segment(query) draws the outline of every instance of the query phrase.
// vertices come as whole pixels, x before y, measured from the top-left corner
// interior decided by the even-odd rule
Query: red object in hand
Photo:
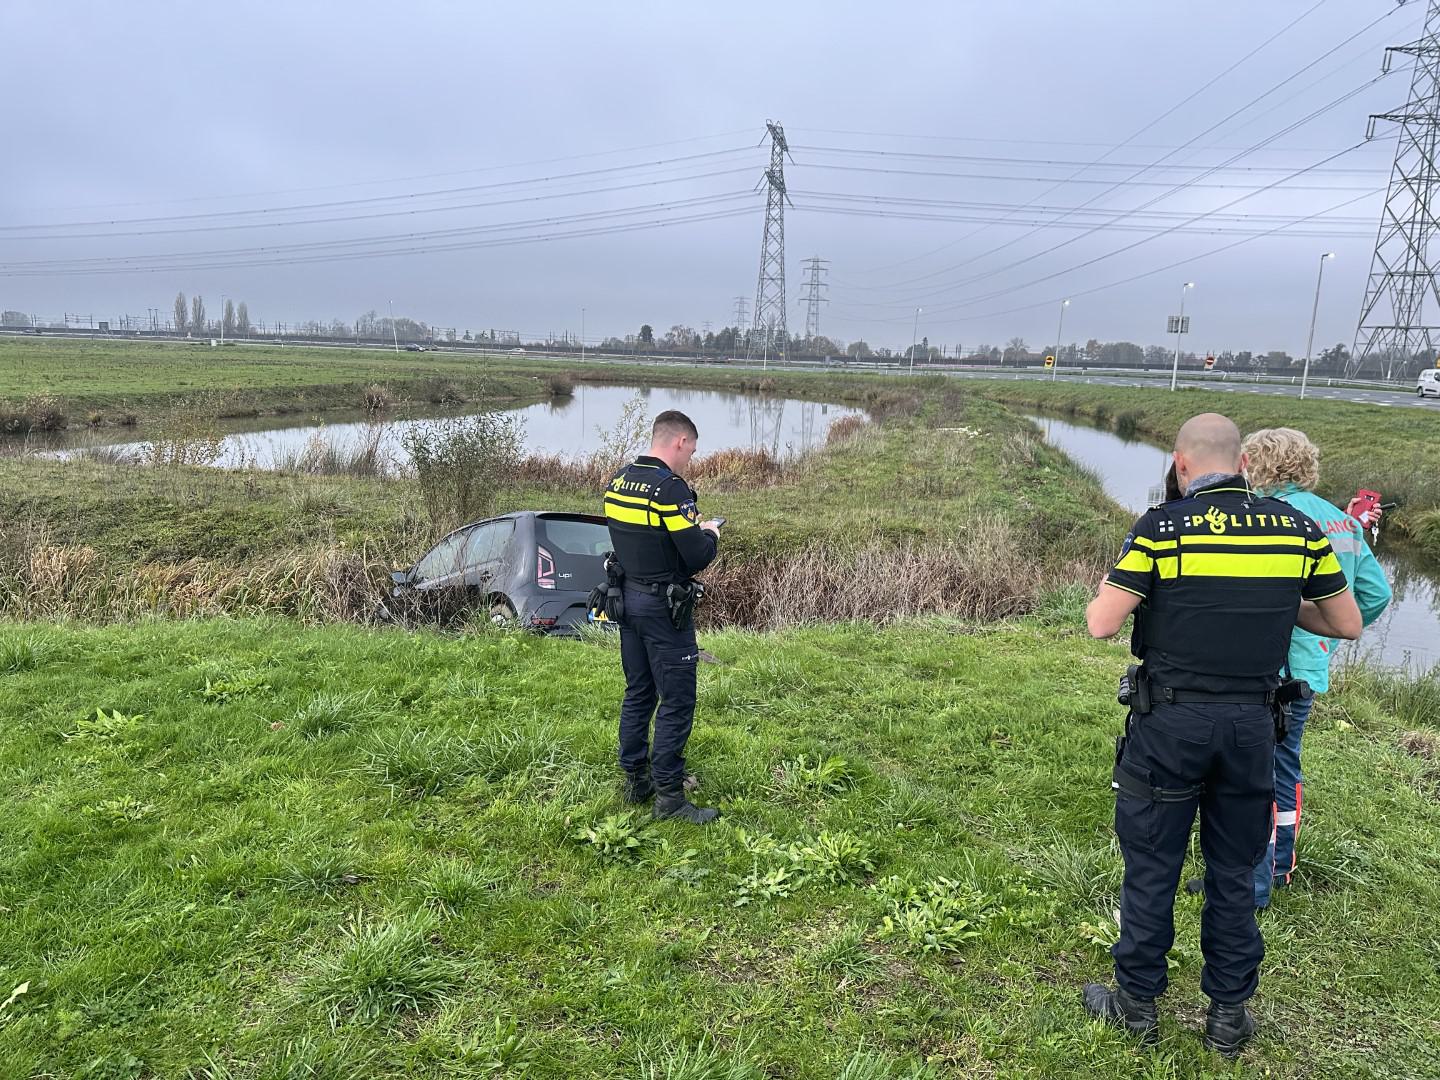
[[[1378,517],[1377,511],[1382,498],[1381,493],[1366,489],[1359,489],[1355,497],[1346,508],[1346,513],[1355,518],[1365,527],[1369,527],[1374,524]]]

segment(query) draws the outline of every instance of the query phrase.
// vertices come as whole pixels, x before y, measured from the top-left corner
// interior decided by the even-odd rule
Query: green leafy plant
[[[131,731],[145,719],[144,714],[125,715],[115,708],[108,712],[102,708],[97,708],[94,715],[80,719],[71,731],[61,733],[61,737],[68,741],[108,741]]]
[[[630,861],[638,858],[645,846],[654,841],[648,832],[649,822],[636,811],[608,816],[593,824],[576,829],[572,835],[574,839],[584,844],[588,844],[599,858],[605,861]]]
[[[262,682],[262,676],[254,673],[243,673],[238,675],[213,678],[206,676],[204,687],[197,691],[198,696],[210,703],[221,704],[258,693],[268,692],[271,688],[269,684]]]
[[[963,887],[959,882],[943,877],[916,887],[892,877],[879,884],[878,891],[887,898],[888,913],[883,916],[880,934],[882,938],[900,938],[923,953],[956,953],[969,941],[979,937],[990,914],[991,900]]]
[[[133,795],[127,794],[116,798],[104,800],[85,809],[84,813],[101,818],[113,824],[127,824],[139,822],[154,812],[156,808],[153,804],[141,801]]]

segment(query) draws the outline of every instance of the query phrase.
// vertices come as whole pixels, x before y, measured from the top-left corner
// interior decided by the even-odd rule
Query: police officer
[[[1125,863],[1118,942],[1112,947],[1117,989],[1088,983],[1083,996],[1086,1011],[1151,1042],[1159,1036],[1155,999],[1166,989],[1175,896],[1197,808],[1206,869],[1201,931],[1202,989],[1210,998],[1205,1045],[1233,1057],[1255,1031],[1255,1019],[1244,1003],[1255,993],[1264,947],[1255,917],[1252,874],[1267,846],[1272,802],[1277,686],[1294,625],[1328,637],[1354,639],[1361,631],[1361,616],[1325,534],[1299,509],[1249,490],[1238,428],[1218,413],[1190,419],[1178,433],[1173,457],[1181,498],[1150,509],[1136,522],[1115,568],[1108,573],[1087,610],[1088,631],[1098,639],[1115,635],[1132,612],[1137,613],[1132,643],[1150,706],[1132,688],[1130,722],[1114,769],[1115,827]]]
[[[655,419],[650,450],[613,476],[603,496],[614,555],[623,575],[623,614],[619,620],[622,665],[627,683],[619,721],[620,766],[626,775],[626,801],[639,804],[654,796],[653,816],[703,825],[719,817],[718,809],[697,807],[686,798],[684,749],[691,731],[696,700],[697,643],[692,612],[697,592],[692,578],[712,562],[718,550],[720,521],[700,519],[696,493],[678,473],[687,468],[697,448],[698,428],[683,412],[665,410]],[[653,714],[654,744],[649,737]]]

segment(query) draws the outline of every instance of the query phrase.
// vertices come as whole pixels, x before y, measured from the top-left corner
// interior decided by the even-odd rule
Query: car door
[[[411,574],[411,581],[418,589],[429,590],[442,587],[457,576],[463,569],[463,551],[470,532],[456,532],[444,538],[417,562]]]
[[[509,542],[513,535],[515,524],[513,519],[507,518],[481,524],[470,530],[467,535],[462,554],[462,560],[466,584],[474,586],[487,586],[502,577],[501,569]]]

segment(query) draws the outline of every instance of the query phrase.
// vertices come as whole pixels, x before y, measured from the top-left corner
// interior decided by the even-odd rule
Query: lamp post
[[[912,347],[910,355],[910,375],[913,375],[914,369],[915,353],[918,346],[918,318],[923,309],[918,306],[915,310],[914,324],[912,328]]]
[[[220,343],[223,347],[225,343],[225,305],[227,298],[225,294],[221,294],[220,327]],[[1312,324],[1312,333],[1313,331],[1313,322]]]
[[[1052,368],[1052,382],[1058,372],[1059,359],[1063,329],[1063,322],[1066,308],[1070,305],[1070,299],[1065,299],[1060,306],[1059,325],[1057,328],[1057,338],[1054,355],[1055,359]]]
[[[1182,290],[1180,313],[1176,330],[1176,344],[1172,372],[1171,391],[1177,390],[1178,374],[1178,363],[1181,338],[1184,326],[1184,308],[1187,291],[1195,287],[1195,282],[1188,282],[1183,285]]]
[[[1335,257],[1333,252],[1326,252],[1320,258],[1312,315],[1307,342],[1300,395],[1301,400],[1305,398],[1306,394],[1316,320],[1318,313],[1318,304],[1324,268],[1327,261]]]
[[[392,338],[395,353],[399,353],[398,344],[398,334],[393,313],[393,299],[387,301],[389,308],[389,315],[392,326]]]
[[[585,330],[585,321],[586,309],[582,306],[582,331],[581,335],[582,357],[582,364],[585,360],[586,353]]]

